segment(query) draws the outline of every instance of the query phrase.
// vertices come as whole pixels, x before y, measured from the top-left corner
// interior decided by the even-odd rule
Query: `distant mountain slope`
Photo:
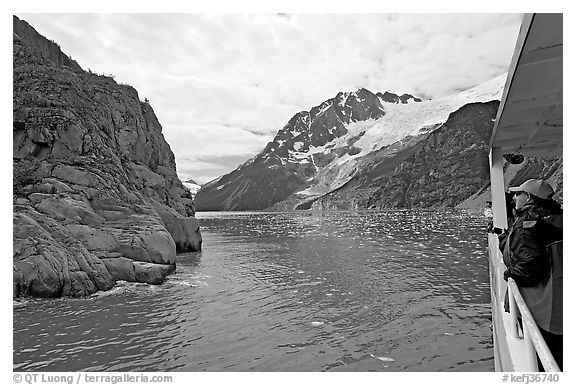
[[[381,151],[372,155],[362,168],[351,180],[341,187],[317,199],[313,204],[312,208],[331,209],[396,208],[419,208],[452,207],[467,198],[483,186],[489,179],[487,151],[488,143],[499,102],[467,104],[451,114],[446,122],[431,133],[415,138],[398,150],[388,153]]]
[[[239,210],[262,209],[286,198],[291,194],[309,186],[310,179],[316,174],[316,170],[334,159],[335,154],[327,155],[321,152],[309,153],[348,133],[347,125],[353,122],[379,118],[385,114],[379,98],[368,90],[362,89],[356,92],[346,93],[338,93],[335,98],[326,101],[310,110],[296,113],[260,154],[231,173],[204,185],[195,198],[199,210]]]
[[[380,156],[394,153],[421,140],[446,122],[450,114],[469,103],[486,102],[500,99],[506,75],[502,75],[482,85],[448,97],[424,101],[407,94],[400,96],[387,92],[375,94],[363,88],[355,92],[340,93],[308,111],[299,112],[279,131],[274,139],[255,157],[228,174],[204,185],[195,197],[198,210],[250,210],[271,208],[280,209],[293,209],[342,187]]]
[[[191,178],[185,181],[182,181],[182,185],[189,191],[190,191],[192,198],[194,198],[196,194],[199,190],[201,187],[201,185],[192,179]]]
[[[554,199],[563,204],[563,157],[539,158],[533,158],[527,157],[522,164],[514,165],[504,162],[504,178],[506,186],[517,186],[529,179],[535,178],[547,180],[555,190]],[[456,207],[466,209],[484,207],[486,201],[492,200],[489,182],[486,182],[480,189],[463,201],[459,203]]]

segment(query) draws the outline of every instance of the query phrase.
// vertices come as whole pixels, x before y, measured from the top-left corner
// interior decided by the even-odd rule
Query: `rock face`
[[[63,296],[83,296],[112,287],[117,279],[158,284],[175,269],[176,252],[200,250],[202,240],[192,198],[177,177],[174,156],[162,134],[162,129],[150,104],[140,101],[135,88],[116,83],[112,78],[84,72],[77,63],[62,53],[57,45],[41,36],[27,23],[14,17],[13,52],[13,213],[13,244],[14,296],[27,295],[46,297]]]

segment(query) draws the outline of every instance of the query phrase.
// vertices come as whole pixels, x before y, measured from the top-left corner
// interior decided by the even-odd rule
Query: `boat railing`
[[[561,371],[553,357],[533,317],[522,296],[514,279],[508,278],[509,305],[510,307],[510,319],[513,324],[511,326],[512,334],[512,338],[519,339],[523,338],[528,358],[529,371],[538,371],[537,357],[539,357],[543,367],[546,372],[559,372]],[[518,312],[521,317],[522,330],[519,330]]]
[[[489,234],[489,245],[492,293],[496,306],[493,311],[498,311],[501,315],[495,317],[502,322],[503,330],[509,342],[509,353],[513,355],[513,366],[516,371],[534,372],[538,371],[538,357],[545,371],[550,372],[557,372],[561,371],[542,336],[538,327],[518,288],[517,284],[512,278],[508,278],[507,285],[503,278],[503,273],[506,268],[502,259],[502,254],[498,247],[498,240],[496,234]],[[504,301],[506,286],[508,290],[510,314],[504,314]],[[498,341],[494,342],[498,346]],[[498,325],[494,327],[499,329]]]

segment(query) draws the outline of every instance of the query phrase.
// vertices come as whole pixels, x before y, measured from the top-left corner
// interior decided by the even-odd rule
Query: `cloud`
[[[168,129],[163,129],[163,133],[173,152],[181,155],[177,159],[177,170],[180,176],[196,178],[197,173],[211,171],[212,178],[230,172],[243,162],[251,158],[264,148],[270,137],[252,133],[235,127],[212,123],[205,124],[179,125],[172,126]],[[230,159],[235,160],[232,164]]]
[[[375,92],[386,90],[430,98],[441,97],[486,81],[506,71],[513,51],[521,19],[518,14],[383,14],[304,13],[300,14],[33,14],[19,15],[47,37],[54,40],[84,68],[97,72],[116,75],[116,80],[135,86],[141,99],[148,98],[163,127],[163,132],[175,155],[179,172],[195,179],[194,166],[208,178],[207,163],[213,165],[214,177],[233,169],[229,159],[241,161],[256,155],[296,112],[309,109],[340,92],[364,87]]]
[[[248,160],[251,157],[231,155],[223,155],[221,156],[209,157],[204,157],[200,160],[185,158],[177,165],[177,170],[181,178],[189,178],[191,177],[199,183],[203,183],[215,179],[216,176],[222,175]]]

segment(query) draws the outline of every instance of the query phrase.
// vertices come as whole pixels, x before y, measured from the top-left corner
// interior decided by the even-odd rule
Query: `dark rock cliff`
[[[192,198],[177,177],[174,156],[162,134],[162,128],[149,104],[140,101],[136,90],[130,86],[118,84],[111,78],[86,72],[74,61],[62,53],[56,43],[47,40],[25,22],[14,16],[13,23],[13,268],[14,296],[27,295],[47,297],[64,296],[82,296],[111,288],[117,280],[159,283],[175,269],[175,252],[200,250],[201,238]]]

